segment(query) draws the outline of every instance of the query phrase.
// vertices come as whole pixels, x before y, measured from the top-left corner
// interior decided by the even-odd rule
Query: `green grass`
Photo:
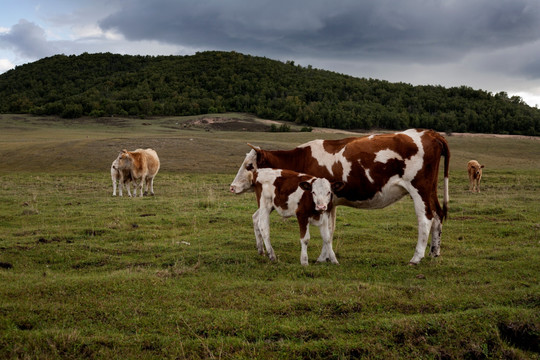
[[[361,357],[379,359],[406,358],[492,358],[539,359],[540,315],[540,173],[538,140],[518,140],[498,139],[449,138],[452,154],[450,217],[443,227],[441,258],[426,258],[417,266],[407,266],[416,246],[416,221],[411,200],[407,198],[385,209],[372,212],[339,207],[334,246],[340,265],[314,263],[322,247],[317,228],[312,228],[308,267],[301,267],[297,221],[272,216],[271,240],[279,260],[275,264],[257,254],[251,221],[256,205],[254,194],[230,195],[227,189],[247,149],[247,140],[279,147],[298,145],[305,137],[338,136],[334,134],[207,133],[194,130],[160,134],[149,131],[149,138],[161,147],[162,170],[155,179],[155,198],[111,198],[112,189],[108,170],[118,145],[136,143],[142,134],[135,130],[118,139],[117,131],[94,126],[92,142],[69,131],[55,137],[54,125],[18,132],[19,139],[0,134],[0,156],[12,155],[0,167],[0,314],[0,358],[226,358],[341,359]],[[471,150],[479,161],[487,160],[481,194],[469,194],[464,164]],[[51,136],[47,141],[54,155],[31,156],[40,142],[24,137],[29,133]],[[54,166],[45,168],[40,164],[49,157]],[[82,161],[73,163],[77,148]],[[207,145],[219,152],[202,151]],[[10,150],[16,141],[19,151]],[[18,169],[8,167],[17,162]]]

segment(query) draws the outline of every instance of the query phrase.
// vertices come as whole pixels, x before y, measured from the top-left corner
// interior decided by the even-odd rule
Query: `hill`
[[[231,52],[203,52],[190,56],[132,56],[107,53],[72,56],[58,55],[20,66],[0,76],[0,113],[30,113],[38,115],[57,115],[66,118],[78,118],[82,116],[172,116],[232,112],[250,113],[263,118],[283,120],[311,126],[345,129],[402,129],[412,127],[432,128],[440,131],[475,132],[507,134],[540,135],[540,110],[528,106],[518,97],[510,97],[504,92],[496,94],[467,87],[415,86],[372,79],[357,78],[328,71],[295,65],[293,61],[283,62]]]

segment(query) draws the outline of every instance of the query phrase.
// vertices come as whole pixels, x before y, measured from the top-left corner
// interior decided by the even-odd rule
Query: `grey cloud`
[[[405,1],[337,0],[333,1],[315,0],[282,1],[278,0],[233,0],[229,1],[213,0],[160,0],[156,1],[132,0],[126,7],[102,20],[100,26],[104,29],[115,29],[131,40],[152,40],[199,48],[245,51],[255,53],[264,51],[271,56],[306,55],[324,57],[338,57],[372,59],[391,57],[395,61],[438,62],[460,58],[469,52],[481,49],[492,49],[527,43],[540,37],[540,3],[536,0],[477,0],[433,1],[415,0]]]
[[[51,43],[47,41],[44,30],[36,24],[21,19],[17,24],[12,27],[8,33],[0,35],[0,47],[9,48],[24,58],[30,58],[34,59],[49,56],[57,53],[58,49]]]

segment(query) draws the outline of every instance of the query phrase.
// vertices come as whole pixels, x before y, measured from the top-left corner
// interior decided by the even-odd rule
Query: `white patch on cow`
[[[312,194],[315,205],[317,211],[326,211],[331,200],[332,189],[330,183],[327,179],[321,178],[316,178],[312,183]]]
[[[392,159],[403,160],[403,159],[398,153],[394,151],[389,149],[384,149],[386,150],[381,150],[376,153],[375,162],[387,163],[388,161]]]
[[[370,174],[370,169],[368,168],[367,170],[363,165],[361,159],[359,159],[358,162],[359,165],[361,166],[365,173],[365,175],[369,181],[373,184],[374,183],[374,179],[372,178]]]
[[[424,167],[424,150],[421,138],[424,132],[419,132],[413,129],[411,129],[401,133],[410,137],[417,146],[418,148],[418,152],[410,158],[405,160],[405,169],[403,177],[406,181],[412,181],[420,170]]]
[[[372,184],[374,183],[374,179],[371,177],[370,173],[370,169],[365,170],[364,168],[365,172],[365,174],[368,179]]]
[[[444,196],[443,194],[444,203],[447,204],[449,200],[449,181],[448,177],[445,177],[444,180]]]
[[[323,140],[314,140],[304,144],[297,147],[302,148],[309,147],[311,150],[312,156],[316,159],[319,165],[326,168],[333,177],[334,174],[332,168],[335,163],[340,163],[342,167],[343,171],[342,180],[346,181],[351,171],[352,165],[344,156],[345,147],[339,152],[335,154],[331,154],[325,150],[324,151]]]

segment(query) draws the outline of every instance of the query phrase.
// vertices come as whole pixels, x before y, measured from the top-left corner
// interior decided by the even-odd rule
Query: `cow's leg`
[[[329,213],[329,219],[326,226],[329,232],[329,236],[330,242],[325,242],[323,236],[323,244],[320,255],[317,260],[319,262],[325,262],[329,260],[333,263],[338,263],[332,248],[332,243],[333,235],[335,230],[336,214],[337,209],[334,205]],[[322,236],[323,229],[324,228],[320,227],[321,235]]]
[[[269,230],[270,222],[270,212],[268,209],[261,207],[259,210],[258,223],[258,227],[270,260],[275,261],[276,257],[273,249],[270,242],[270,228]]]
[[[117,178],[114,176],[112,176],[113,192],[112,196],[116,196],[117,188]]]
[[[413,187],[411,191],[409,191],[413,200],[416,214],[418,221],[418,240],[415,252],[409,263],[413,265],[418,264],[425,255],[425,251],[427,246],[430,230],[432,226],[433,219],[428,219],[426,212],[429,211],[429,206],[425,203],[420,195],[417,190]]]
[[[148,192],[150,184],[151,178],[147,176],[146,178],[145,176],[145,183],[144,196],[148,196],[149,193]],[[153,191],[152,194],[153,196]]]
[[[139,197],[143,197],[144,180],[144,177],[142,177],[139,182],[138,186],[137,186],[140,192],[139,193]],[[135,196],[137,196],[136,194],[135,192]]]
[[[124,183],[126,188],[127,188],[127,190],[129,197],[132,197],[131,190],[131,181],[128,181]]]
[[[334,264],[339,264],[339,263],[333,250],[332,243],[331,220],[331,213],[330,216],[323,219],[319,227],[320,232],[323,242],[323,249],[321,252],[321,254],[317,260],[317,262],[325,262],[328,260]]]
[[[440,256],[440,249],[442,230],[442,222],[438,216],[435,216],[432,222],[431,233],[431,245],[430,252],[429,256],[436,257]]]
[[[137,193],[139,189],[142,185],[142,182],[137,180],[133,180],[133,189],[134,187],[133,193],[133,197],[135,198],[137,197]],[[142,196],[142,192],[141,190],[140,196]]]
[[[256,243],[257,249],[259,254],[262,255],[264,254],[264,247],[262,235],[258,225],[259,217],[259,208],[252,216],[254,231],[256,239]]]
[[[119,196],[123,197],[123,190],[125,185],[125,181],[126,181],[123,176],[120,176],[120,178],[118,182],[119,192]]]
[[[309,228],[309,222],[308,218],[301,216],[297,216],[297,218],[300,230],[300,236],[301,250],[300,259],[301,265],[306,266],[309,264],[308,259],[307,247],[309,242],[310,237]]]
[[[148,186],[150,189],[150,195],[153,196],[154,196],[153,182],[154,178],[155,177],[149,177],[149,185],[147,182],[147,192],[148,190]]]

